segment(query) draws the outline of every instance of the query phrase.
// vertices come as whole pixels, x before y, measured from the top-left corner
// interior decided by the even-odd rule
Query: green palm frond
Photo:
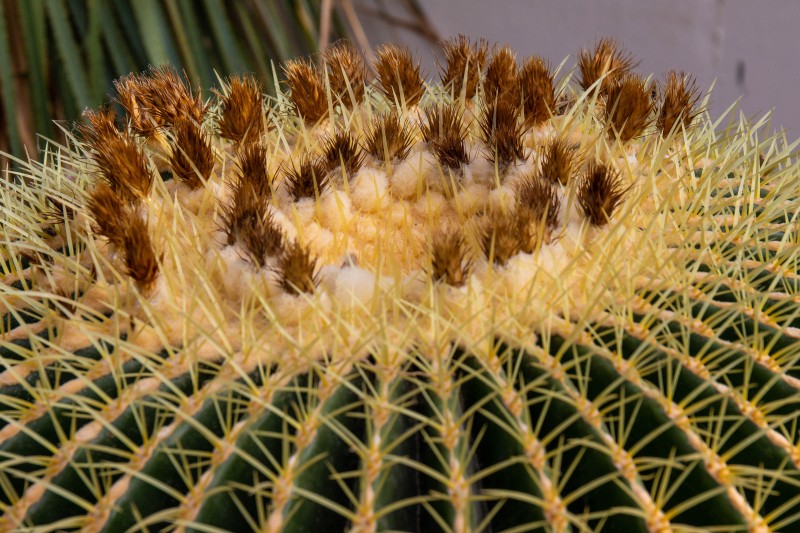
[[[322,8],[333,12],[330,40],[343,36],[344,28],[336,19],[336,5],[322,5],[316,0],[102,0],[0,0],[0,150],[22,158],[38,153],[36,134],[57,139],[58,132],[52,121],[72,121],[78,119],[83,108],[99,106],[113,90],[112,80],[133,71],[141,71],[152,65],[168,63],[185,72],[189,80],[206,89],[218,84],[217,73],[252,72],[266,81],[268,90],[274,92],[272,63],[317,51]]]

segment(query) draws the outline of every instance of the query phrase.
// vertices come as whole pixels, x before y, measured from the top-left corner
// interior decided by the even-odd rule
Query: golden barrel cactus
[[[392,44],[378,49],[372,82],[362,55],[345,43],[283,66],[283,92],[270,98],[252,76],[232,76],[211,99],[192,89],[168,66],[117,81],[121,117],[111,108],[91,111],[65,147],[51,144],[43,161],[23,163],[0,183],[0,530],[49,531],[652,531],[797,531],[800,527],[800,312],[798,262],[799,165],[786,138],[766,133],[763,122],[710,120],[691,77],[671,71],[660,83],[636,75],[632,58],[610,39],[579,53],[577,81],[536,56],[519,62],[512,49],[459,37],[447,42],[440,83],[426,83],[410,51]]]

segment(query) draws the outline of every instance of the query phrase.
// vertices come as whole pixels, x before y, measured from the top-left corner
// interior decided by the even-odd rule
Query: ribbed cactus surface
[[[126,112],[89,111],[67,146],[50,145],[43,163],[26,162],[0,182],[0,531],[647,531],[800,531],[800,230],[800,168],[791,144],[759,122],[709,118],[690,76],[672,71],[659,83],[633,74],[634,60],[609,39],[581,52],[574,73],[533,56],[519,61],[511,49],[461,37],[447,41],[440,81],[426,83],[409,50],[391,45],[376,50],[373,79],[357,51],[340,43],[312,60],[295,60],[282,67],[283,93],[267,98],[256,78],[232,77],[209,99],[166,66],[118,80],[116,101]]]

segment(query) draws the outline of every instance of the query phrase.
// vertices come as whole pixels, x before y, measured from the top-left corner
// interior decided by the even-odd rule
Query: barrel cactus
[[[796,531],[800,529],[800,312],[798,264],[800,169],[787,139],[767,132],[763,121],[711,119],[692,77],[672,71],[659,81],[636,75],[634,59],[610,39],[580,52],[576,71],[556,70],[539,56],[518,61],[513,49],[460,37],[446,41],[440,81],[427,83],[410,51],[394,44],[376,49],[373,80],[362,57],[346,42],[282,66],[282,92],[268,97],[255,77],[231,76],[214,95],[202,95],[168,66],[119,79],[115,106],[89,112],[64,146],[50,144],[43,161],[22,163],[2,181],[0,316],[0,530],[5,531],[466,531]]]

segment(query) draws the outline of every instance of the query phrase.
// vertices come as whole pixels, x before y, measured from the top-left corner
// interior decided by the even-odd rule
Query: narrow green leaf
[[[10,141],[11,152],[15,154],[22,154],[22,145],[18,130],[16,126],[16,105],[13,84],[13,76],[11,68],[10,43],[7,30],[7,21],[2,2],[0,2],[0,95],[2,97]]]
[[[45,80],[48,68],[46,58],[45,23],[45,12],[43,0],[30,0],[18,4],[22,26],[22,30],[30,78],[31,102],[35,128],[38,133],[46,137],[52,137],[53,132],[45,89],[46,85]]]
[[[109,4],[105,2],[100,2],[98,6],[106,49],[113,68],[114,77],[125,75],[136,69],[136,63],[134,55],[130,48],[130,45],[126,39],[121,38],[122,32]]]
[[[293,45],[287,32],[280,13],[273,2],[256,2],[255,6],[259,13],[263,25],[266,31],[265,37],[270,40],[278,56],[275,60],[282,60],[292,56]]]
[[[220,0],[205,0],[204,3],[214,36],[216,41],[216,45],[221,53],[223,64],[226,70],[231,73],[245,71],[247,69],[241,58],[241,52],[236,41],[235,33],[232,27],[227,13]]]
[[[63,0],[65,3],[66,10],[70,17],[70,21],[73,25],[76,35],[83,36],[87,34],[89,30],[88,25],[88,8],[87,3],[95,0]]]
[[[108,78],[105,67],[105,60],[102,47],[101,18],[99,3],[95,1],[88,4],[88,30],[84,41],[87,52],[87,54],[92,95],[92,105],[96,105],[102,102],[108,81]]]
[[[58,54],[66,81],[74,98],[71,103],[71,107],[83,108],[91,102],[88,82],[85,75],[85,67],[80,60],[81,56],[76,40],[71,28],[68,15],[61,0],[48,0],[47,4],[49,18]],[[67,107],[65,98],[65,109]]]
[[[88,91],[86,95],[87,100],[81,102],[76,96],[65,89],[56,94],[56,105],[60,105],[63,111],[62,115],[66,121],[79,119],[83,111],[88,105]],[[68,87],[70,83],[68,78],[70,74],[67,67],[63,61],[57,61],[53,63],[53,83],[61,87]]]
[[[251,17],[245,5],[241,4],[236,4],[238,15],[242,25],[242,29],[250,52],[257,66],[253,65],[259,76],[266,79],[269,75],[270,71],[269,63],[263,49],[261,39],[257,33]]]
[[[303,31],[300,27],[302,25],[295,2],[290,2],[285,1],[276,3],[275,8],[278,17],[283,21],[283,25],[287,31],[287,37],[290,48],[289,47],[287,58],[297,54],[297,51],[305,49],[303,45],[304,40]]]
[[[169,63],[176,66],[180,65],[175,43],[173,42],[169,24],[160,6],[161,4],[152,0],[138,0],[131,5],[148,57],[151,64],[160,64]]]
[[[312,50],[319,50],[317,14],[307,0],[299,0],[295,5],[295,13],[299,23],[296,28],[302,32],[301,34],[304,38],[305,43],[309,45]]]
[[[140,69],[145,68],[148,64],[148,54],[142,41],[142,36],[139,32],[135,17],[131,9],[131,3],[127,0],[112,0],[116,18],[122,31],[123,40],[131,51],[135,62],[135,69]]]
[[[203,43],[199,23],[195,14],[196,7],[192,1],[180,0],[180,5],[174,0],[168,0],[165,5],[173,27],[180,52],[186,66],[190,79],[199,79],[203,88],[210,87],[214,81],[213,71],[208,60],[208,55]]]

